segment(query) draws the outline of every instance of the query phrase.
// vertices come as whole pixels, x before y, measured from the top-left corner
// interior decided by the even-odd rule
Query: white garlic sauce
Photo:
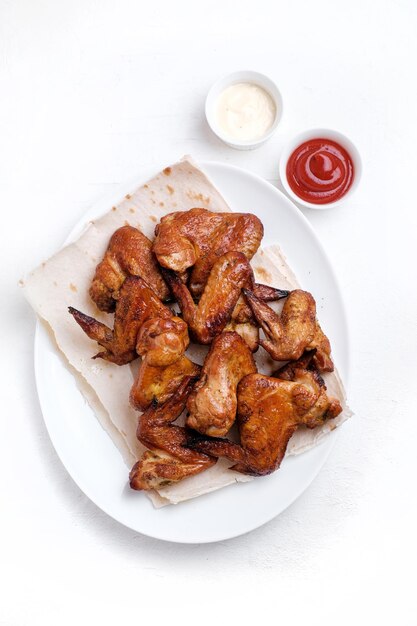
[[[219,127],[229,137],[240,140],[255,140],[261,138],[269,131],[273,124],[277,113],[275,104],[269,93],[261,87],[252,83],[237,83],[226,88],[219,96],[216,105],[216,120]]]

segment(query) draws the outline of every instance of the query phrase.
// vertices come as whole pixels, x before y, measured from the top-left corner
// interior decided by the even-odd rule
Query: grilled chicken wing
[[[145,360],[149,366],[162,367],[166,367],[174,363],[183,355],[189,344],[188,330],[187,325],[182,319],[176,316],[175,317],[169,309],[171,316],[170,318],[160,317],[150,317],[140,326],[136,343],[136,352]]]
[[[102,323],[70,306],[69,311],[90,339],[97,341],[106,351],[100,352],[93,358],[101,358],[119,365],[129,363],[137,357],[136,345],[140,328],[148,320],[155,318],[166,323],[170,323],[173,317],[171,310],[162,303],[153,291],[142,278],[130,276],[126,279],[121,287],[115,313],[113,331]],[[182,340],[188,347],[188,334],[186,324],[176,317],[181,328]]]
[[[239,382],[246,375],[256,372],[256,366],[250,350],[244,340],[235,332],[223,332],[214,339],[204,363],[200,378],[192,391],[187,403],[189,414],[186,422],[188,426],[206,435],[220,437],[226,435],[235,421],[237,405],[236,391]]]
[[[119,291],[127,276],[138,276],[144,278],[151,288],[162,301],[169,298],[169,290],[163,279],[155,257],[152,251],[152,242],[139,230],[129,225],[125,225],[114,232],[111,238],[103,259],[98,265],[89,291],[91,297],[101,311],[110,312],[115,310],[116,301],[119,295]]]
[[[265,376],[261,374],[251,374],[242,379],[238,387],[238,406],[237,421],[239,426],[241,445],[222,439],[208,439],[197,435],[189,439],[189,446],[193,449],[218,457],[224,457],[236,461],[233,470],[253,475],[263,475],[271,473],[278,468],[285,454],[288,442],[294,432],[302,425],[313,428],[321,424],[326,420],[334,418],[343,410],[337,399],[327,396],[325,384],[316,370],[306,370],[305,361],[301,362],[281,371],[283,379]]]
[[[185,377],[198,375],[200,367],[187,358],[184,353],[189,343],[187,325],[181,318],[173,317],[171,319],[157,318],[152,318],[146,321],[140,328],[136,345],[136,351],[142,358],[137,375],[130,392],[130,402],[134,408],[143,411],[155,400],[160,403],[167,401],[176,390]]]
[[[257,351],[259,344],[259,326],[245,298],[241,295],[238,300],[232,313],[230,320],[224,328],[225,331],[235,331],[241,336],[253,352]],[[265,302],[277,301],[288,296],[290,292],[286,290],[279,289],[260,284],[255,283],[252,288],[255,295],[261,300]]]
[[[120,290],[120,296],[117,302],[113,329],[71,307],[69,311],[87,335],[104,347],[106,351],[98,353],[94,358],[99,357],[118,365],[123,365],[130,362],[140,355],[142,360],[130,394],[131,402],[135,409],[144,410],[155,400],[159,402],[166,401],[186,376],[196,376],[200,368],[183,355],[189,344],[187,324],[160,301],[144,280],[138,277],[127,277]]]
[[[202,208],[195,208],[188,211],[172,213],[163,217],[155,230],[156,237],[153,244],[153,250],[161,266],[183,275],[188,268],[192,268],[189,286],[194,297],[202,293],[212,268],[217,259],[231,251],[241,252],[250,260],[258,249],[263,235],[263,226],[260,220],[252,214],[228,213],[215,213]]]
[[[187,286],[178,275],[171,271],[163,270],[163,274],[169,286],[181,309],[184,319],[187,323],[191,334],[194,340],[203,344],[210,344],[213,338],[225,329],[238,332],[246,341],[253,352],[257,349],[259,335],[257,323],[249,306],[241,296],[241,291],[244,286],[249,286],[262,298],[268,301],[277,300],[287,296],[289,292],[264,285],[255,283],[252,269],[248,260],[242,252],[228,252],[217,260],[212,268],[198,305],[194,301],[192,294]]]
[[[133,467],[130,473],[130,486],[137,490],[149,490],[162,487],[199,473],[214,465],[217,459],[184,447],[187,440],[185,428],[171,424],[177,419],[184,409],[186,401],[195,381],[194,377],[185,377],[173,396],[163,404],[154,403],[140,416],[137,431],[137,437],[146,446],[150,448]]]
[[[259,328],[248,306],[241,296],[240,296],[232,313],[229,321],[224,328],[224,332],[235,332],[240,335],[252,352],[256,352],[259,346]]]
[[[165,403],[175,392],[184,378],[189,376],[198,377],[201,367],[194,363],[184,355],[173,363],[167,366],[156,366],[150,365],[145,357],[140,365],[136,378],[130,392],[130,402],[133,407],[138,410],[143,411],[149,407],[155,399],[158,403]]]
[[[229,252],[217,260],[212,268],[199,303],[196,305],[188,288],[175,273],[165,271],[164,275],[181,309],[184,319],[187,323],[192,337],[199,343],[208,344],[222,331],[230,319],[241,292],[242,287],[247,286],[253,282],[253,274],[249,262],[244,254],[239,252]]]
[[[255,317],[265,334],[266,339],[259,341],[273,359],[280,361],[293,360],[299,359],[305,350],[315,350],[314,361],[318,371],[333,371],[334,367],[330,354],[331,350],[329,340],[324,334],[316,318],[316,304],[312,295],[308,292],[297,289],[290,293],[284,305],[281,315],[279,315],[266,304],[256,297],[252,291],[244,289],[244,293]]]

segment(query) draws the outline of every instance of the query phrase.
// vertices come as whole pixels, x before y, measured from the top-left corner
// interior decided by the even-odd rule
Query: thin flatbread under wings
[[[143,446],[136,440],[136,427],[138,415],[129,405],[129,392],[133,382],[131,366],[120,367],[111,363],[91,359],[96,346],[82,333],[66,311],[68,306],[72,306],[111,325],[111,317],[98,311],[87,293],[97,264],[103,256],[112,233],[121,226],[127,223],[140,229],[147,237],[152,238],[156,224],[164,214],[178,210],[187,210],[197,206],[220,212],[230,211],[227,203],[201,169],[190,158],[186,158],[169,167],[125,197],[100,218],[89,223],[77,240],[62,249],[28,275],[24,283],[25,295],[39,317],[48,327],[56,343],[78,380],[79,388],[122,455],[129,469],[143,452]],[[251,481],[251,477],[228,470],[230,463],[223,460],[205,472],[148,494],[156,506],[180,502],[237,482]],[[278,247],[274,246],[256,253],[251,262],[258,280],[284,289],[298,286],[295,278]],[[330,391],[344,403],[344,411],[335,421],[313,431],[299,430],[290,441],[287,454],[297,454],[315,445],[332,429],[351,415],[345,404],[345,393],[336,371],[324,376]],[[271,373],[277,366],[262,349],[255,356],[260,372]],[[201,346],[193,346],[186,353],[201,364],[205,353]]]

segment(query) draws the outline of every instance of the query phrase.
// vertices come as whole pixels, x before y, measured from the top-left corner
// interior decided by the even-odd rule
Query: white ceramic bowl
[[[279,166],[279,173],[282,184],[287,194],[299,205],[312,209],[321,210],[333,208],[341,204],[350,197],[357,187],[361,178],[362,170],[362,165],[360,155],[356,147],[351,140],[341,133],[330,129],[321,128],[317,128],[301,132],[289,141],[284,148],[281,154]],[[313,138],[320,138],[332,140],[341,145],[349,154],[353,162],[354,172],[354,176],[352,184],[345,194],[338,200],[324,204],[317,204],[306,201],[299,197],[291,188],[287,180],[286,169],[289,158],[294,150],[303,143]]]
[[[277,86],[271,79],[260,73],[253,71],[238,71],[223,77],[214,83],[207,95],[205,106],[205,113],[208,124],[215,135],[225,143],[231,147],[243,150],[250,150],[258,147],[269,139],[274,133],[281,119],[283,110],[282,98]],[[252,83],[264,89],[271,97],[274,102],[276,109],[276,114],[274,122],[268,132],[261,137],[255,140],[239,140],[231,137],[222,131],[216,122],[215,108],[217,100],[221,93],[230,86],[239,83]]]

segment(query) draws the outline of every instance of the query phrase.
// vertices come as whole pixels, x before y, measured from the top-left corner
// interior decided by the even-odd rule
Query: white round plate
[[[285,458],[278,472],[246,483],[233,485],[181,504],[155,509],[144,493],[131,490],[128,485],[128,470],[116,448],[100,425],[78,389],[74,379],[44,328],[38,323],[35,340],[35,369],[38,393],[45,423],[56,452],[72,478],[83,492],[100,508],[110,516],[131,529],[152,537],[174,542],[201,543],[223,540],[241,535],[266,523],[284,510],[306,489],[323,465],[335,441],[335,431],[317,446],[302,455]],[[304,288],[312,292],[317,300],[319,319],[331,340],[336,363],[343,379],[347,382],[349,349],[346,319],[341,294],[330,263],[311,226],[294,204],[276,188],[259,177],[236,167],[216,162],[206,162],[202,166],[234,211],[255,212],[265,225],[264,245],[279,244]],[[114,198],[108,198],[90,210],[72,232],[68,240],[78,236],[87,221],[100,215],[143,180],[118,190]]]

